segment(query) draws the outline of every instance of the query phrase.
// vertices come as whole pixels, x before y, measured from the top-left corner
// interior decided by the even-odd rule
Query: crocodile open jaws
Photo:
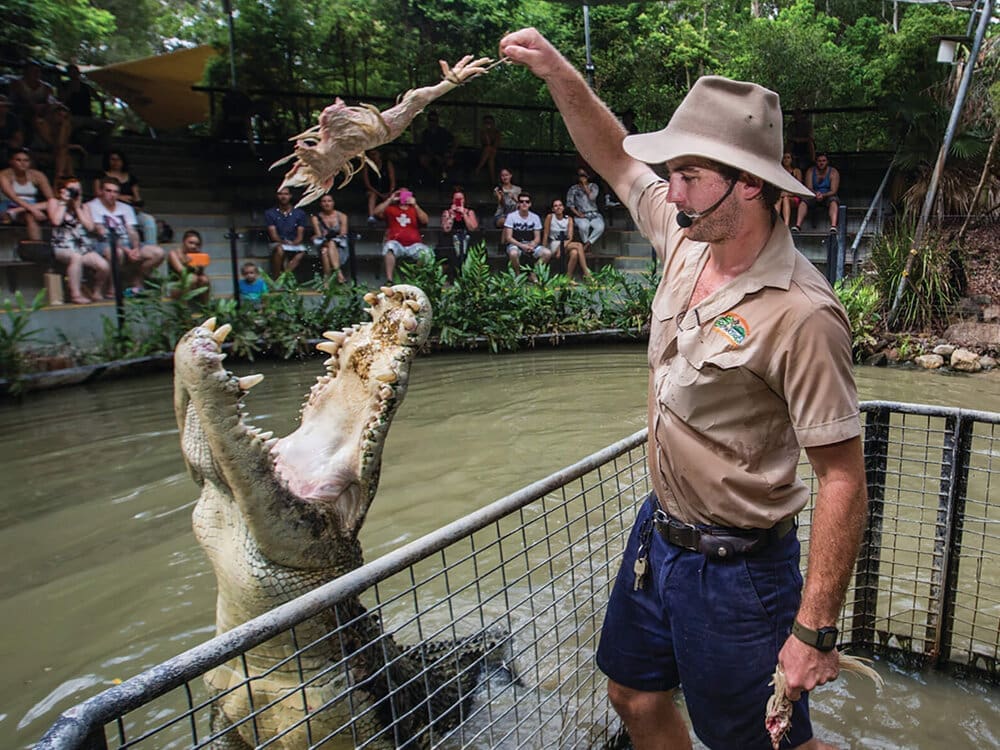
[[[302,410],[301,427],[280,440],[248,424],[242,403],[245,392],[262,380],[261,374],[238,378],[224,368],[220,347],[230,329],[211,320],[188,332],[176,346],[174,403],[185,461],[201,492],[192,518],[196,537],[209,556],[218,582],[217,630],[220,634],[363,564],[358,534],[377,489],[383,446],[392,417],[406,393],[410,364],[432,325],[428,298],[416,287],[399,285],[366,295],[373,321],[327,334],[317,348],[327,353],[326,372],[316,381]],[[243,748],[266,742],[269,748],[317,747],[349,726],[347,737],[373,748],[393,748],[405,743],[427,744],[432,730],[441,731],[458,722],[461,704],[473,693],[478,675],[474,669],[453,669],[456,663],[468,665],[498,646],[486,632],[457,645],[462,654],[451,658],[451,670],[435,669],[415,679],[441,644],[401,648],[356,598],[326,611],[209,673],[205,679],[215,699],[212,718],[213,748]],[[301,645],[318,642],[296,655]],[[242,686],[245,672],[254,679]],[[254,710],[270,706],[248,719]]]

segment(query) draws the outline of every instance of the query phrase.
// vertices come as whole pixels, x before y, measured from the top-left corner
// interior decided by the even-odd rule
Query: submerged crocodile
[[[363,564],[358,534],[377,489],[383,446],[392,417],[406,393],[410,363],[431,328],[431,308],[424,294],[416,287],[399,285],[366,295],[373,321],[327,334],[317,348],[328,354],[325,373],[314,384],[302,411],[301,427],[280,440],[245,422],[244,393],[263,379],[261,374],[238,378],[223,368],[220,346],[231,329],[210,320],[188,332],[176,346],[174,403],[185,461],[201,492],[192,518],[196,537],[210,558],[218,582],[217,630],[220,634]],[[272,748],[315,747],[353,721],[353,741],[376,749],[429,744],[432,732],[440,733],[456,725],[475,688],[481,666],[505,648],[499,635],[486,631],[457,644],[430,643],[407,649],[397,644],[357,599],[318,614],[290,632],[276,637],[205,676],[214,700],[212,714],[213,748],[242,749],[273,739]],[[447,667],[434,665],[434,658],[447,648]],[[274,706],[243,722],[252,711],[274,702]],[[240,688],[244,669],[256,679]],[[320,641],[292,658],[299,646]]]

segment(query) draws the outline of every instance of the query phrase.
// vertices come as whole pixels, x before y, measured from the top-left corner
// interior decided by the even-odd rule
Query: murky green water
[[[213,635],[214,578],[189,528],[196,488],[183,469],[172,408],[172,378],[165,374],[33,396],[24,405],[0,405],[0,450],[5,488],[0,495],[0,660],[5,678],[0,685],[0,748],[20,748],[36,740],[62,710]],[[411,389],[390,433],[379,492],[361,536],[369,560],[644,427],[646,372],[642,346],[591,349],[542,350],[509,356],[443,355],[418,359],[411,377]],[[862,748],[1000,748],[1000,700],[996,689],[951,681],[935,675],[909,675],[884,667],[890,682],[877,702],[854,702],[848,689],[835,686],[818,691],[813,708],[823,737],[845,746]],[[1000,375],[957,376],[911,370],[859,369],[860,396],[1000,411]],[[240,365],[240,375],[259,370],[268,376],[247,401],[256,423],[282,434],[291,429],[303,397],[320,367],[319,359],[303,364]]]

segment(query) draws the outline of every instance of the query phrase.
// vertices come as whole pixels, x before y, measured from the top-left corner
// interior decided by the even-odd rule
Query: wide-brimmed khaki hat
[[[808,197],[814,194],[784,169],[781,164],[783,153],[783,129],[779,95],[756,84],[732,80],[717,76],[704,76],[698,80],[676,110],[665,128],[657,132],[626,136],[623,145],[625,152],[644,163],[658,164],[684,156],[703,157],[747,172],[790,193]]]

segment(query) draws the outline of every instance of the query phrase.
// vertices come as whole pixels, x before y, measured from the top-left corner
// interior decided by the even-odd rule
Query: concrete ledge
[[[173,363],[173,352],[165,352],[145,357],[29,374],[18,381],[22,394],[90,383],[172,369]],[[575,346],[616,343],[634,343],[646,340],[648,332],[637,332],[624,329],[600,329],[595,331],[541,334],[519,338],[520,348],[534,348],[539,344]],[[444,345],[437,339],[430,339],[425,346],[427,353],[457,352],[489,347],[487,337],[475,337],[458,346]],[[0,398],[14,398],[10,392],[14,382],[9,379],[0,379]],[[322,339],[310,339],[306,342],[311,351]],[[315,358],[326,358],[326,354],[316,353]],[[257,359],[267,358],[267,353],[262,353]]]

